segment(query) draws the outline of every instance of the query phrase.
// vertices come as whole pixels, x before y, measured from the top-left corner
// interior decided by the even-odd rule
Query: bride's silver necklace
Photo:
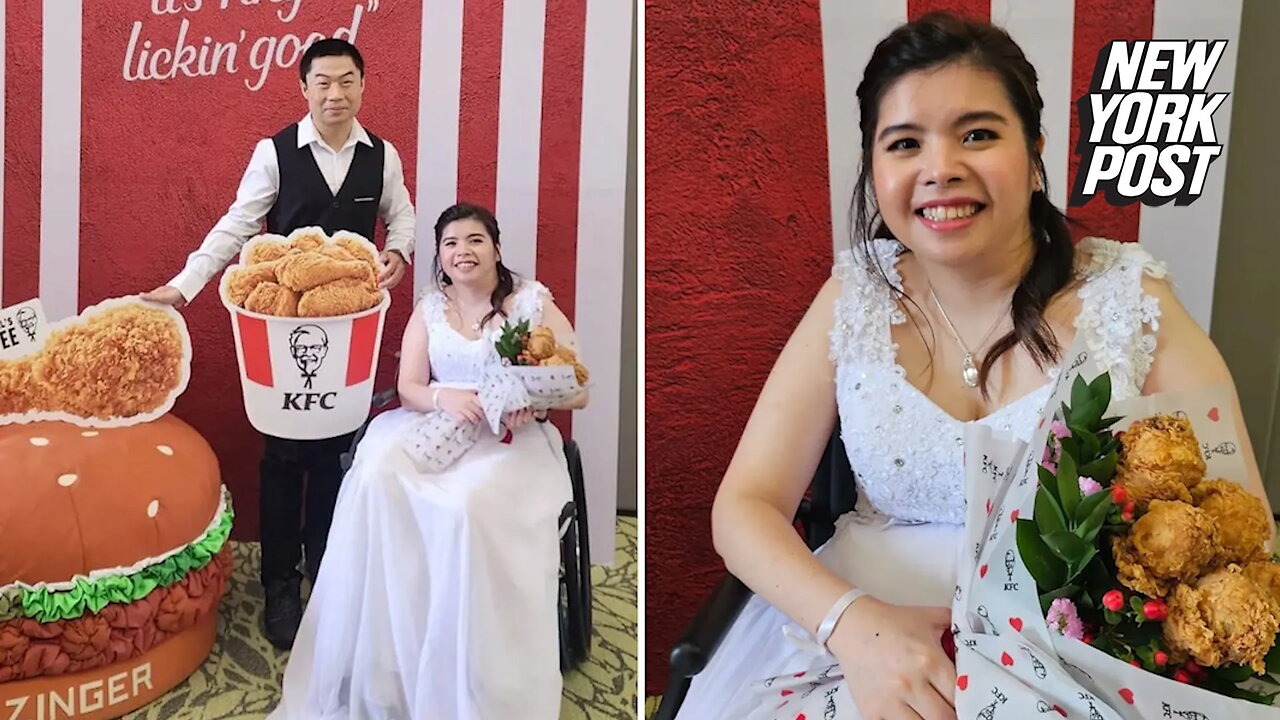
[[[973,353],[964,342],[945,310],[937,298],[931,286],[930,295],[956,340],[965,353],[962,362],[962,378],[965,385],[970,388],[977,388],[980,373],[974,362]],[[984,346],[1004,317],[1003,313],[996,317],[995,321],[979,344],[979,350]]]
[[[462,306],[460,302],[446,294],[446,298],[457,316],[459,320],[460,325],[464,327],[468,326],[466,319],[462,311]],[[487,308],[477,317],[479,318],[470,324],[469,326],[473,333],[479,333],[481,329],[481,324],[480,320],[483,319],[489,308]]]

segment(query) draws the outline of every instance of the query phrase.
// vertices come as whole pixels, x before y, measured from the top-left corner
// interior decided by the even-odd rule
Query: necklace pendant
[[[979,377],[979,371],[975,366],[973,362],[973,358],[971,353],[966,353],[963,362],[963,378],[965,385],[971,388],[977,388]]]

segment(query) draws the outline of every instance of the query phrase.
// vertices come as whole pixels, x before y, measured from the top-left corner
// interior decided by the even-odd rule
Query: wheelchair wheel
[[[582,624],[580,604],[582,578],[578,568],[579,543],[575,503],[569,501],[563,509],[560,518],[560,552],[561,562],[558,591],[557,613],[559,625],[560,662],[561,672],[577,669],[583,659],[580,639]]]
[[[571,619],[569,638],[575,656],[579,662],[588,658],[591,651],[591,638],[593,633],[592,604],[593,594],[592,590],[588,514],[585,493],[585,480],[579,451],[576,443],[570,441],[564,446],[573,488],[573,504],[575,508],[572,531],[576,551],[571,562],[575,567],[573,573],[569,574],[575,582],[569,585],[569,590],[573,592],[574,600],[568,604]]]

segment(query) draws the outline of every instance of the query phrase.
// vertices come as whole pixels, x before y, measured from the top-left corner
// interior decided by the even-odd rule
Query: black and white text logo
[[[1222,154],[1223,147],[1214,124],[1214,115],[1228,97],[1228,93],[1210,93],[1206,88],[1226,48],[1227,40],[1114,41],[1100,50],[1089,92],[1077,102],[1081,130],[1075,152],[1081,159],[1069,204],[1079,207],[1101,192],[1111,206],[1126,206],[1138,201],[1150,206],[1160,206],[1172,201],[1178,206],[1188,205],[1201,196],[1211,164]]]

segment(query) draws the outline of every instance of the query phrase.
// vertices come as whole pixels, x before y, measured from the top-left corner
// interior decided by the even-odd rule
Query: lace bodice
[[[428,329],[428,351],[432,380],[447,384],[475,385],[480,382],[483,369],[487,364],[499,361],[494,344],[500,332],[500,326],[488,329],[478,339],[469,339],[450,326],[446,316],[447,299],[440,290],[432,290],[422,298],[423,317]],[[543,301],[551,296],[545,286],[533,280],[522,280],[512,299],[512,311],[509,320],[515,322],[528,319],[531,328],[541,323]]]
[[[835,325],[831,332],[831,358],[836,366],[836,392],[842,438],[857,479],[858,499],[857,518],[913,522],[963,523],[963,434],[965,423],[952,417],[906,380],[903,368],[896,361],[897,346],[891,340],[890,326],[908,320],[859,251],[845,251],[839,254],[832,274],[844,284],[835,308]],[[1082,305],[1075,324],[1103,369],[1111,372],[1114,398],[1120,400],[1139,394],[1152,360],[1160,311],[1157,300],[1142,291],[1142,273],[1164,278],[1166,269],[1137,245],[1096,238],[1081,240],[1085,260],[1077,264],[1076,275],[1083,281],[1078,292]],[[1027,441],[1050,394],[1055,369],[1044,386],[976,421]],[[873,245],[874,260],[896,287],[902,288],[896,264],[902,248],[896,241],[878,240]]]

